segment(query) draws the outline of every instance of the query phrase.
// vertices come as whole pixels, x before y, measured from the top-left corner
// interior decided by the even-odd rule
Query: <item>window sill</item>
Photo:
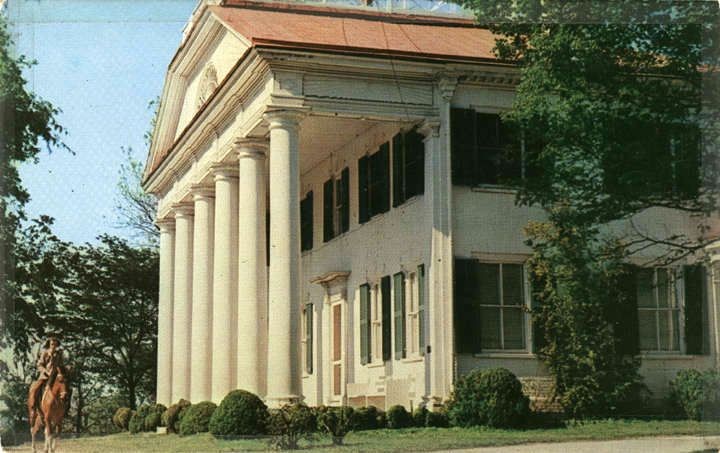
[[[384,367],[385,363],[386,362],[372,362],[365,365],[368,368],[377,368]]]
[[[407,357],[400,360],[401,363],[414,363],[423,362],[424,360],[424,356],[416,355],[412,355],[414,356]]]
[[[302,379],[308,379],[312,377],[314,375],[310,374],[304,373],[303,372]]]
[[[518,351],[514,352],[508,351],[490,351],[488,352],[476,353],[472,354],[473,357],[480,358],[505,359],[536,359],[537,355],[533,353],[526,351]]]
[[[641,352],[638,357],[642,360],[691,360],[697,357],[707,357],[706,355],[692,354],[682,354],[679,352],[661,352]]]
[[[489,193],[493,193],[512,194],[515,195],[519,190],[511,186],[495,185],[486,184],[488,185],[468,186],[464,187],[470,187],[472,192]]]

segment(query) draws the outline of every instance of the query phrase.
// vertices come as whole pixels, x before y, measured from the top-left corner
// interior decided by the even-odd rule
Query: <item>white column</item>
[[[266,394],[266,345],[268,316],[267,307],[266,234],[266,199],[265,158],[267,145],[265,140],[241,139],[234,144],[239,160],[239,216],[238,228],[240,240],[238,244],[238,296],[237,353],[238,360],[237,373],[237,387],[259,395]]]
[[[193,190],[194,210],[193,261],[191,360],[190,401],[195,402],[208,401],[211,397],[211,376],[213,353],[212,349],[213,279],[213,272],[214,200],[212,188],[196,186]]]
[[[173,219],[165,219],[157,222],[160,232],[160,250],[158,328],[157,376],[156,387],[156,402],[168,406],[172,403],[172,390],[171,386],[172,374],[172,347],[173,325],[173,283],[174,272],[173,268],[175,233]]]
[[[192,205],[180,205],[175,208],[176,232],[174,263],[174,276],[173,337],[172,374],[172,401],[176,402],[181,398],[190,399],[191,337],[192,260],[193,248],[193,212]]]
[[[219,166],[214,168],[215,180],[215,213],[213,287],[213,320],[212,401],[218,404],[232,390],[236,389],[235,380],[237,348],[236,334],[237,322],[237,287],[238,201],[238,186],[237,171],[234,166],[230,167]]]
[[[293,112],[281,111],[266,114],[270,132],[269,182],[270,196],[270,263],[268,291],[269,314],[267,402],[271,408],[300,398],[299,330],[300,266],[299,215],[299,156],[298,141],[300,114]]]

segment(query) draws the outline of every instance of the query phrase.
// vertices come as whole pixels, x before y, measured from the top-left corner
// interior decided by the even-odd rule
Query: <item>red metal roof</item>
[[[438,59],[495,59],[492,49],[495,43],[494,35],[488,30],[475,26],[470,19],[388,13],[293,4],[254,2],[245,0],[226,0],[224,6],[213,6],[209,9],[222,21],[255,45],[301,48],[305,49],[393,55]]]

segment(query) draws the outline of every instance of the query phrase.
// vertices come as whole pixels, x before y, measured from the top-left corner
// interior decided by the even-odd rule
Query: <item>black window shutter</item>
[[[349,231],[350,215],[349,204],[350,200],[349,189],[349,168],[346,167],[341,173],[341,200],[342,204],[341,219],[341,233]]]
[[[404,171],[404,145],[403,134],[399,133],[393,137],[392,162],[393,178],[392,182],[393,190],[393,207],[397,207],[405,201],[405,192],[404,188],[405,184]]]
[[[378,189],[378,204],[377,208],[373,205],[373,214],[383,213],[389,211],[390,207],[390,158],[389,141],[380,146],[380,149],[377,154],[379,174],[377,180],[376,188]]]
[[[406,193],[406,199],[424,193],[425,149],[423,136],[414,129],[405,136],[405,155],[406,159],[405,166],[405,172],[407,190]]]
[[[454,316],[456,349],[456,353],[476,353],[481,352],[480,311],[474,302],[478,296],[477,292],[479,285],[475,277],[476,267],[479,263],[472,259],[456,258],[454,270]]]
[[[361,364],[366,364],[370,362],[370,295],[369,286],[366,284],[360,286],[360,340],[361,360]]]
[[[366,223],[369,219],[369,160],[368,156],[363,156],[358,161],[358,189],[359,211],[359,223]]]
[[[684,274],[685,300],[685,332],[686,354],[702,354],[708,352],[705,348],[706,324],[703,320],[704,299],[703,295],[704,267],[697,265],[683,267]]]
[[[313,245],[313,193],[311,190],[301,202],[301,248],[303,251],[312,249]]]
[[[451,149],[452,183],[456,185],[473,185],[477,184],[476,177],[476,163],[477,145],[476,118],[475,111],[471,109],[463,109],[453,108],[451,111]]]
[[[632,265],[626,265],[624,273],[620,278],[619,287],[620,291],[619,295],[620,299],[619,308],[613,321],[613,326],[617,336],[619,350],[625,355],[633,356],[639,354],[639,322],[637,298],[637,290],[638,268]]]
[[[324,183],[323,188],[323,241],[326,242],[330,240],[334,237],[334,227],[333,216],[334,212],[333,189],[333,179],[331,178]]]
[[[313,334],[314,330],[313,325],[314,312],[313,311],[313,304],[306,304],[306,371],[309,375],[313,373],[313,347],[314,343],[313,338]]]
[[[420,264],[417,269],[418,302],[418,331],[419,351],[420,355],[424,355],[426,346],[425,343],[425,292],[426,288],[425,281],[425,272],[424,265]]]
[[[391,359],[391,324],[392,320],[391,305],[391,279],[389,275],[381,278],[382,317],[382,353],[384,361]]]

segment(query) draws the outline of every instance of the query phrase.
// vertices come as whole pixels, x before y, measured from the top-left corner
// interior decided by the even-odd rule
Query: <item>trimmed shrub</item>
[[[389,408],[386,415],[387,419],[387,428],[394,429],[404,428],[412,426],[413,421],[410,413],[406,410],[404,406],[400,405],[396,405]]]
[[[515,375],[505,368],[495,368],[483,371],[475,370],[460,378],[457,382],[449,404],[448,414],[451,425],[465,427],[483,425],[498,428],[508,428],[517,427],[524,424],[530,412],[529,405],[529,399],[523,394],[520,382]]]
[[[132,415],[132,410],[127,407],[119,407],[115,412],[112,419],[114,425],[119,429],[125,431],[129,429],[129,422]]]
[[[328,433],[332,438],[334,445],[343,445],[344,438],[352,429],[354,421],[354,411],[352,407],[345,406],[341,407],[335,407],[323,409],[318,415],[317,419],[319,428],[324,432]]]
[[[0,445],[5,447],[16,446],[22,443],[20,436],[18,436],[16,432],[9,428],[2,428],[0,431]]]
[[[161,420],[161,426],[166,426],[169,433],[178,433],[180,420],[185,411],[191,404],[190,402],[184,399],[180,399],[177,403],[170,405],[162,415]]]
[[[699,421],[704,420],[715,420],[720,418],[720,372],[713,370],[702,372],[692,369],[680,371],[670,384],[670,403],[681,411],[686,418]]]
[[[300,439],[310,437],[317,427],[317,422],[315,412],[305,404],[300,403],[296,404],[286,404],[282,408],[269,411],[268,424],[268,429],[269,433],[274,435],[271,445],[276,449],[298,449],[298,444]]]
[[[178,433],[181,435],[190,435],[209,431],[209,423],[212,415],[218,406],[209,400],[188,406],[179,423]]]
[[[445,411],[441,411],[437,412],[429,411],[426,417],[426,427],[433,427],[444,428],[449,426],[449,422],[447,414]]]
[[[148,414],[145,418],[144,423],[144,431],[155,431],[158,426],[161,426],[162,422],[162,415],[167,409],[164,405],[160,404],[154,404],[149,407]]]
[[[418,406],[412,413],[412,418],[413,426],[418,427],[427,427],[427,418],[430,411],[424,406]]]
[[[361,407],[355,410],[353,422],[353,429],[354,431],[378,429],[385,426],[384,421],[381,425],[380,422],[381,412],[374,406],[368,406],[366,407]]]
[[[142,404],[138,409],[131,417],[128,425],[130,433],[136,434],[143,431],[145,426],[144,423],[146,418],[150,413],[150,406],[146,404]]]
[[[234,390],[227,395],[212,415],[209,426],[210,432],[216,436],[241,435],[255,435],[265,433],[268,416],[268,411],[266,406],[258,396],[252,393],[242,390]]]

